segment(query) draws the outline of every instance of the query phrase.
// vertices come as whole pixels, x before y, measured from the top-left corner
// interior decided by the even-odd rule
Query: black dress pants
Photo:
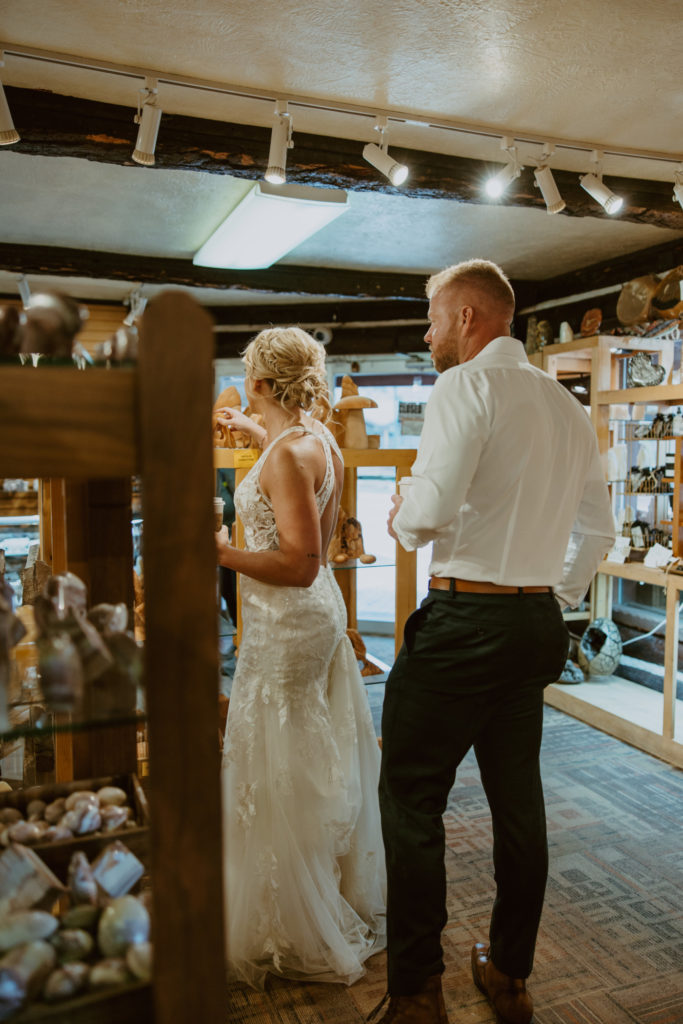
[[[539,764],[543,709],[543,687],[559,678],[567,656],[569,639],[558,602],[551,593],[502,595],[453,593],[434,589],[406,623],[403,645],[386,684],[382,721],[382,765],[379,790],[388,879],[388,989],[393,996],[418,992],[425,979],[444,970],[440,934],[446,922],[445,834],[442,818],[458,765],[473,745],[492,816],[496,893],[490,925],[491,958],[500,971],[517,978],[526,978],[531,972],[546,883],[548,859],[544,803]]]

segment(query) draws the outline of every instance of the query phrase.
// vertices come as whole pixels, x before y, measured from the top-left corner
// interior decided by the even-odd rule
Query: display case
[[[223,917],[221,800],[216,715],[218,684],[211,422],[213,379],[213,340],[210,319],[191,298],[171,291],[150,302],[140,325],[139,365],[114,369],[0,366],[0,477],[38,477],[43,483],[42,556],[56,572],[69,568],[89,585],[89,603],[124,601],[132,611],[131,476],[140,475],[143,502],[146,635],[144,652],[145,713],[150,759],[146,791],[149,804],[149,828],[145,840],[151,882],[154,964],[152,981],[90,995],[50,1008],[37,1004],[13,1019],[60,1021],[65,1024],[85,1021],[170,1024],[223,1021],[228,1014]],[[66,715],[56,729],[61,780],[135,772],[137,720],[81,721],[76,728]]]
[[[616,677],[589,680],[578,686],[554,684],[546,689],[546,702],[631,744],[683,768],[683,701],[677,700],[679,618],[683,578],[674,559],[681,557],[683,541],[682,494],[683,468],[681,464],[683,439],[679,436],[678,407],[683,408],[683,386],[680,382],[680,369],[675,370],[675,341],[666,339],[602,335],[544,347],[533,360],[548,372],[566,380],[577,374],[589,378],[590,417],[595,428],[616,515],[628,532],[630,550],[624,563],[608,558],[601,564],[591,589],[590,619],[611,618],[613,585],[615,578],[660,587],[665,596],[665,643],[661,694],[629,680]],[[627,386],[626,362],[639,352],[646,353],[653,363],[664,367],[661,385]],[[660,569],[646,565],[644,559],[648,547],[657,542],[672,548],[670,564]],[[631,524],[623,514],[628,505],[642,518],[634,539]],[[618,445],[625,447],[621,460],[616,458]],[[620,460],[622,471],[613,472]],[[643,528],[646,523],[652,527],[648,534]]]

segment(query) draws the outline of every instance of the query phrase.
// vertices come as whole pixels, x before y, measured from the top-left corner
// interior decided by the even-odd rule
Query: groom
[[[425,338],[439,375],[428,403],[410,490],[404,498],[394,496],[388,530],[408,551],[433,542],[429,594],[407,622],[402,647],[386,685],[382,724],[383,744],[380,797],[388,876],[388,1008],[381,1019],[384,1024],[446,1024],[441,982],[444,967],[440,934],[447,920],[443,814],[459,763],[473,745],[492,817],[496,893],[487,942],[475,943],[471,956],[473,979],[504,1024],[530,1024],[534,1009],[525,982],[531,971],[547,876],[547,838],[539,762],[545,685],[559,678],[569,645],[560,607],[578,604],[614,538],[613,516],[593,430],[584,409],[560,384],[528,363],[522,343],[509,336],[514,309],[514,292],[501,269],[488,261],[474,260],[442,270],[427,282],[430,326]]]

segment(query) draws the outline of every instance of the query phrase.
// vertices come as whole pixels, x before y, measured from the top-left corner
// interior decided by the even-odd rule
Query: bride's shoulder
[[[282,472],[305,475],[315,471],[320,457],[320,446],[315,439],[308,434],[302,435],[291,435],[282,439],[273,448],[269,455],[264,471],[269,468],[272,473]]]

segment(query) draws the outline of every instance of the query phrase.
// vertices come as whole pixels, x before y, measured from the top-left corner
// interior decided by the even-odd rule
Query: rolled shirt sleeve
[[[393,522],[393,529],[405,550],[414,550],[438,538],[442,531],[452,530],[453,520],[466,501],[468,491],[490,430],[489,415],[472,379],[459,373],[457,367],[441,375],[436,381],[426,408],[418,455],[411,472],[416,485],[409,489]]]
[[[615,539],[614,519],[601,461],[596,444],[581,499],[565,556],[562,580],[556,585],[556,594],[562,603],[572,607],[578,605],[583,598],[601,562],[614,543]]]

